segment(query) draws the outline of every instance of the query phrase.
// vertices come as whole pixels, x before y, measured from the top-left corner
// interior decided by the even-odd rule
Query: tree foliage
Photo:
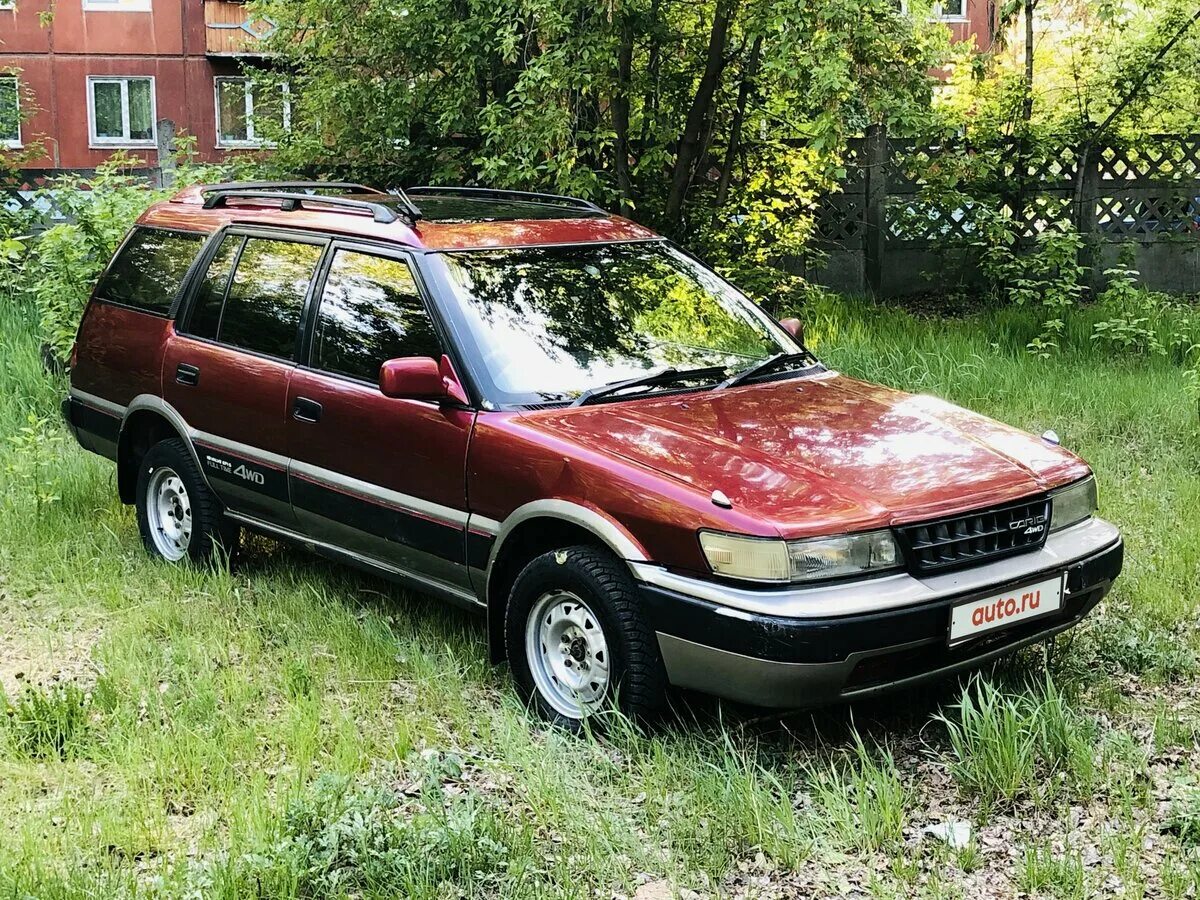
[[[791,235],[781,233],[779,214],[793,209],[836,175],[847,138],[875,122],[906,130],[928,114],[932,87],[926,71],[941,60],[947,44],[946,32],[919,17],[904,17],[890,0],[480,0],[259,0],[259,10],[281,23],[272,46],[292,73],[292,132],[281,136],[279,160],[285,166],[314,168],[391,184],[476,182],[496,187],[548,189],[592,198],[624,210],[679,237],[706,237],[735,260],[746,242],[787,248]],[[803,233],[805,215],[788,216]]]

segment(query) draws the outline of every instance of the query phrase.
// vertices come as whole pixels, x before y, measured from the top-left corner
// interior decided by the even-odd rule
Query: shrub
[[[39,190],[35,205],[58,210],[64,219],[33,238],[31,234],[35,223],[27,211],[0,211],[0,284],[33,304],[39,313],[43,338],[53,356],[64,362],[71,348],[82,311],[94,284],[127,231],[147,206],[166,198],[185,185],[205,181],[225,181],[235,176],[234,167],[182,164],[176,168],[173,188],[156,188],[134,171],[143,161],[119,151],[97,167],[95,176],[63,175]],[[180,139],[185,154],[189,151],[195,139]],[[252,164],[237,163],[237,174],[244,174]]]

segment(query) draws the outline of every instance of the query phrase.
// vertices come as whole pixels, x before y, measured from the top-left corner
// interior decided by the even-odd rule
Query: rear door
[[[212,486],[229,509],[275,525],[295,526],[287,485],[287,393],[295,367],[303,312],[328,240],[250,229],[230,229],[212,252],[205,274],[176,333],[169,340],[163,367],[164,398],[177,409],[192,429],[199,458]]]
[[[326,275],[312,310],[305,361],[290,381],[287,419],[292,499],[300,527],[308,534],[466,596],[470,586],[464,559],[466,522],[465,461],[475,411],[457,406],[385,397],[378,388],[379,367],[389,359],[413,356],[440,359],[446,348],[427,306],[409,255],[339,240],[330,249]]]

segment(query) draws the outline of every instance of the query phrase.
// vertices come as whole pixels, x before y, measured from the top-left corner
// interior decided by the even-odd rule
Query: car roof
[[[230,224],[270,226],[366,238],[424,250],[457,250],[579,243],[603,243],[657,238],[655,232],[580,199],[555,195],[481,189],[424,187],[390,194],[359,185],[312,182],[244,182],[219,185],[197,185],[184,189],[167,201],[149,207],[138,224],[210,233]]]

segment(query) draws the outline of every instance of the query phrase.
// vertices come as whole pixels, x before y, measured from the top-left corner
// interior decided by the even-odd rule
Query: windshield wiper
[[[697,369],[679,370],[673,367],[663,368],[645,375],[588,389],[582,393],[571,403],[571,407],[579,407],[611,396],[625,390],[640,387],[654,387],[688,379],[702,379],[710,376],[714,378],[724,374],[727,370],[725,366],[712,366]]]
[[[816,365],[817,361],[808,350],[794,353],[782,352],[766,358],[736,373],[718,385],[716,389],[720,390],[736,386],[746,382],[751,379],[792,363],[805,362]]]

